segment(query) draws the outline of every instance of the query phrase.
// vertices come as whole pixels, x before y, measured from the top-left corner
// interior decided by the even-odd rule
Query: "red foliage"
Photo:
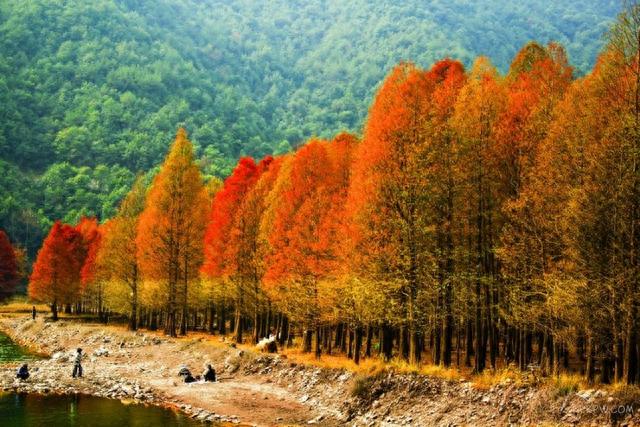
[[[79,295],[80,271],[86,254],[82,234],[78,229],[69,225],[56,221],[44,242],[37,256],[30,279],[29,290],[29,296],[35,300],[53,303],[70,303],[75,301]]]
[[[12,294],[19,278],[18,265],[16,254],[12,245],[11,244],[7,235],[1,228],[0,231],[0,301]]]
[[[216,195],[212,203],[212,209],[204,240],[204,262],[201,270],[204,274],[214,277],[222,275],[225,269],[225,250],[230,234],[236,212],[243,199],[258,179],[261,168],[267,167],[257,165],[251,157],[242,157],[231,175],[226,179],[222,188]]]

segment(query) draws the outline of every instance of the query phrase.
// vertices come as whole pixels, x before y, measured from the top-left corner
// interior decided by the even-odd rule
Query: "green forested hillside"
[[[603,42],[602,36],[620,7],[618,0],[570,1],[531,0],[520,5],[508,0],[479,1],[441,0],[419,2],[311,0],[233,1],[207,0],[1,0],[0,8],[0,228],[5,228],[13,239],[33,251],[55,217],[72,223],[82,214],[108,218],[138,172],[160,163],[178,125],[187,127],[206,176],[224,176],[240,154],[258,155],[289,150],[311,135],[328,136],[342,129],[358,132],[377,85],[392,66],[401,60],[410,60],[426,67],[440,57],[451,56],[468,64],[477,55],[486,55],[504,71],[509,61],[524,43],[532,39],[545,43],[555,39],[566,46],[573,64],[582,72],[589,70]]]

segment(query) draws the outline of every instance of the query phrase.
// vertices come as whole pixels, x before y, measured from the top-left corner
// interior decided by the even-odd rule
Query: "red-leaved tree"
[[[38,253],[30,279],[28,291],[30,298],[50,304],[54,321],[58,319],[58,308],[60,304],[70,304],[78,300],[80,287],[80,272],[85,256],[85,252],[82,234],[74,227],[57,221],[52,228]]]
[[[18,263],[15,251],[6,233],[0,228],[0,302],[12,294],[19,279]]]

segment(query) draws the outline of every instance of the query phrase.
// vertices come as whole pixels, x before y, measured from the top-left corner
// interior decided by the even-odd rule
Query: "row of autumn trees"
[[[55,317],[57,306],[127,314],[131,327],[163,328],[171,336],[198,328],[225,333],[229,327],[239,343],[249,334],[253,343],[273,332],[282,343],[300,336],[303,350],[317,353],[345,352],[357,362],[376,353],[387,359],[395,357],[416,363],[426,360],[446,366],[464,364],[479,372],[513,362],[523,369],[537,363],[548,373],[579,365],[589,380],[637,382],[639,378],[638,306],[640,285],[640,60],[640,9],[631,7],[612,29],[611,40],[591,74],[576,80],[561,45],[528,43],[518,54],[504,77],[483,57],[467,72],[460,63],[446,58],[427,71],[403,62],[385,79],[371,107],[362,139],[343,133],[331,141],[313,139],[292,153],[259,161],[243,157],[225,182],[204,184],[185,133],[181,129],[165,162],[149,188],[139,179],[114,218],[101,225],[87,218],[74,227],[56,222],[39,253],[31,279],[30,296],[50,303]]]

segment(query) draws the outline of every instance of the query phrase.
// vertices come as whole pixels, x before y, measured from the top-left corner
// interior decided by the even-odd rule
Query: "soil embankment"
[[[386,371],[367,378],[342,370],[300,365],[277,355],[268,355],[237,349],[219,341],[217,337],[196,336],[174,339],[147,331],[130,332],[120,328],[78,323],[62,320],[56,323],[6,317],[0,319],[0,329],[11,335],[18,342],[52,357],[30,363],[32,376],[26,383],[14,380],[16,364],[0,366],[0,386],[3,390],[48,393],[81,393],[175,407],[203,421],[225,421],[253,425],[418,425],[527,425],[547,423],[555,425],[609,425],[613,423],[640,425],[638,402],[626,401],[600,390],[561,393],[550,387],[531,387],[506,380],[486,390],[478,389],[466,380],[453,381],[413,374],[399,374]],[[187,365],[194,373],[200,373],[206,363],[214,365],[220,379],[217,383],[183,383],[177,375],[180,365]],[[87,355],[84,362],[85,376],[81,379],[71,379],[73,350],[81,346]]]

